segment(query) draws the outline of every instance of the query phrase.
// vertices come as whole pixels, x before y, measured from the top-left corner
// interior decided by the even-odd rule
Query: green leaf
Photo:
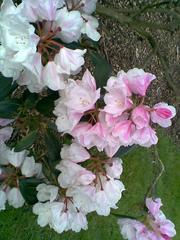
[[[18,109],[20,106],[20,104],[18,100],[14,99],[12,99],[8,100],[0,101],[0,117],[3,118],[15,118],[18,114]]]
[[[40,184],[44,182],[40,179],[34,178],[23,178],[25,179],[20,179],[19,181],[19,185],[20,191],[26,202],[31,205],[35,204],[38,200],[37,201],[37,196],[36,196],[37,194],[36,187]]]
[[[53,112],[55,105],[54,106],[54,101],[58,99],[58,97],[59,97],[57,93],[53,93],[55,94],[50,94],[49,96],[45,97],[38,102],[36,106],[37,111],[41,113],[42,114],[47,117],[51,117],[53,116]]]
[[[28,148],[31,147],[37,138],[37,131],[32,131],[32,132],[23,138],[17,143],[15,147],[15,151],[18,152]]]
[[[54,168],[54,164],[56,164],[60,159],[60,155],[61,145],[60,141],[54,133],[53,131],[48,130],[45,136],[45,142],[47,151],[47,155],[46,156],[48,161],[51,166],[52,164]]]
[[[4,100],[4,98],[10,94],[17,86],[17,84],[13,84],[12,79],[13,78],[7,78],[3,76],[0,73],[0,100]]]
[[[35,107],[39,97],[40,96],[36,93],[30,93],[28,97],[27,97],[25,101],[25,105],[26,107],[31,109]]]
[[[96,80],[97,86],[98,87],[103,87],[105,86],[108,79],[109,78],[112,71],[112,66],[108,63],[106,59],[97,53],[93,51],[89,51],[92,62],[95,68],[94,69],[94,76]]]

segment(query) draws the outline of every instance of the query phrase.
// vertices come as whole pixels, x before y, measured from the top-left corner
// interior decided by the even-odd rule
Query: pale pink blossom
[[[74,128],[71,133],[74,138],[83,146],[88,148],[89,149],[94,146],[96,146],[100,152],[101,151],[102,151],[106,145],[106,141],[105,136],[106,136],[105,129],[101,123],[97,122],[96,124],[92,126],[91,124],[85,123],[80,123],[76,126]]]
[[[122,160],[118,158],[112,158],[109,164],[108,162],[105,166],[107,175],[111,177],[112,178],[120,178],[120,176],[122,173],[123,169],[122,164]]]
[[[56,121],[56,125],[57,127],[59,132],[70,132],[78,123],[83,115],[83,113],[79,113],[75,111],[70,109],[64,105],[60,99],[55,103],[57,104],[54,111],[53,112],[57,117]]]
[[[163,205],[160,198],[157,198],[153,200],[152,198],[147,198],[146,201],[146,206],[151,214],[154,216],[159,212],[162,205]]]
[[[81,33],[85,34],[91,39],[94,41],[99,41],[99,40],[101,36],[97,30],[97,29],[99,25],[98,20],[94,17],[89,15],[83,14],[82,17],[84,21],[83,25],[81,29]]]
[[[121,199],[122,193],[125,189],[123,184],[121,181],[113,179],[114,178],[107,178],[103,176],[99,176],[99,178],[100,178],[98,183],[96,186],[95,203],[95,208],[96,212],[100,215],[107,216],[110,214],[110,209],[112,208],[116,209],[117,207],[116,205],[119,200]]]
[[[147,198],[146,201],[146,205],[149,211],[149,216],[150,214],[149,220],[155,234],[157,235],[159,234],[162,238],[162,240],[169,240],[176,235],[175,226],[170,220],[166,219],[166,217],[162,211],[160,209],[162,205],[161,199],[158,198],[153,200],[152,198]]]
[[[118,223],[120,228],[120,231],[124,239],[131,240],[151,240],[153,239],[149,238],[149,232],[145,225],[140,222],[136,220],[125,218],[123,219],[118,219]],[[153,240],[155,240],[154,238]]]
[[[119,73],[118,71],[117,77],[110,77],[107,82],[107,86],[105,88],[108,92],[112,92],[116,89],[122,90],[121,91],[125,94],[123,95],[129,96],[133,95],[132,94],[126,82],[127,82],[127,75],[124,71],[120,71]]]
[[[73,202],[75,206],[76,207],[82,209],[84,212],[89,213],[95,211],[95,199],[96,189],[95,187],[90,185],[85,185],[87,186],[73,186],[67,189],[66,195],[70,197],[73,197]]]
[[[15,208],[19,208],[23,206],[25,202],[25,201],[19,189],[15,187],[11,189],[10,189],[7,194],[7,198],[9,205],[14,207]]]
[[[124,239],[133,240],[171,240],[176,234],[175,227],[173,223],[169,220],[168,220],[160,209],[161,205],[162,207],[161,199],[157,199],[147,198],[146,201],[146,205],[149,211],[144,224],[136,220],[126,218],[124,219],[119,219],[118,221],[118,225],[119,223],[121,233]]]
[[[146,128],[138,129],[137,129],[133,135],[133,140],[135,144],[138,144],[145,147],[150,147],[152,145],[156,145],[158,141],[158,137],[156,135],[155,129],[154,131],[151,127],[144,127]]]
[[[58,71],[61,73],[70,75],[71,73],[75,72],[80,69],[83,64],[84,66],[84,58],[83,56],[86,52],[86,50],[82,50],[78,49],[74,50],[66,48],[67,47],[62,47],[59,52],[58,55],[57,53],[54,60],[58,68]]]
[[[33,206],[33,213],[37,215],[38,215],[37,221],[38,225],[41,225],[39,226],[44,227],[48,225],[51,221],[51,213],[50,202],[42,203],[39,202],[37,203]]]
[[[64,79],[63,75],[58,73],[58,67],[54,61],[49,61],[45,66],[43,69],[42,73],[42,77],[44,84],[50,88],[51,89],[55,91],[59,90],[64,89],[66,85]]]
[[[83,25],[83,21],[81,17],[81,15],[79,11],[68,11],[66,7],[63,8],[57,11],[56,14],[55,25],[58,27],[60,27],[61,31],[56,35],[60,38],[65,42],[68,43],[75,41],[76,41],[80,38],[82,25]]]
[[[49,185],[42,183],[43,184],[39,184],[36,188],[37,192],[37,199],[41,202],[50,201],[50,203],[54,201],[57,197],[58,196],[58,192],[59,188],[58,187],[53,185]]]
[[[131,99],[126,96],[126,92],[121,89],[115,89],[109,93],[106,93],[104,97],[104,101],[106,105],[104,108],[104,111],[107,113],[111,114],[120,115],[125,111],[131,108],[133,104]]]
[[[141,105],[133,109],[132,113],[131,114],[131,118],[133,122],[136,126],[137,129],[141,129],[145,127],[148,127],[150,122],[150,116],[149,109],[151,109],[147,106]]]
[[[76,232],[80,232],[82,230],[80,229],[87,230],[88,228],[88,224],[86,216],[82,212],[78,211],[74,214],[74,216],[71,223],[71,227],[72,231]]]
[[[63,1],[61,0],[23,0],[21,6],[22,10],[22,14],[31,22],[33,22],[45,20],[52,21],[54,20],[56,16],[56,12],[58,7],[62,6]],[[62,4],[59,4],[60,3]]]
[[[41,92],[45,85],[42,78],[42,73],[43,65],[42,67],[41,57],[40,53],[36,53],[35,55],[30,58],[29,59],[24,65],[25,68],[21,76],[17,81],[19,85],[26,85],[30,92],[34,92],[38,93]]]
[[[83,81],[78,81],[70,80],[69,83],[64,92],[64,96],[62,98],[62,102],[69,108],[77,112],[82,113],[91,109],[93,109],[96,102],[100,97],[100,89],[96,90],[90,88],[89,83],[89,79],[88,75],[92,76],[90,75],[92,74],[86,72],[85,75],[87,77],[83,77]]]
[[[80,11],[88,14],[92,14],[95,11],[96,7],[97,0],[73,0],[73,2],[70,0],[66,0],[66,4],[67,3],[69,9],[73,9],[75,7]]]
[[[151,121],[155,123],[157,123],[162,127],[166,128],[172,125],[171,119],[176,115],[176,109],[172,106],[170,106],[166,103],[162,103],[155,104],[151,112]]]
[[[64,200],[64,204],[63,202],[55,202],[51,204],[50,208],[51,214],[51,218],[50,225],[56,232],[61,233],[64,231],[71,230],[78,232],[82,229],[86,230],[87,228],[87,220],[85,215],[80,209],[76,209],[74,205],[68,200]]]
[[[66,188],[71,187],[74,185],[87,185],[91,183],[92,183],[95,178],[95,175],[91,172],[87,170],[79,165],[73,162],[66,160],[62,160],[56,167],[56,169],[60,170],[61,172],[58,178],[58,181],[61,187]]]
[[[89,159],[90,157],[90,155],[86,149],[79,144],[75,142],[70,145],[64,145],[62,149],[61,148],[61,152],[60,154],[62,159],[66,159],[73,162],[78,163],[83,162]]]
[[[130,70],[127,73],[127,83],[129,88],[134,94],[138,94],[145,97],[147,89],[151,82],[156,78],[155,75],[154,75],[150,73],[144,72],[144,70],[135,68]]]
[[[116,124],[112,131],[112,135],[119,138],[121,143],[123,144],[121,145],[126,145],[124,146],[131,145],[133,143],[132,138],[134,134],[135,130],[135,126],[131,120],[123,120],[125,121],[120,121],[120,122]]]

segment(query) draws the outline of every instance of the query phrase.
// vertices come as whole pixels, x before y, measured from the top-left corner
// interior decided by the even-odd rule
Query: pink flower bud
[[[151,118],[152,122],[159,124],[162,127],[166,128],[172,125],[171,119],[176,115],[176,110],[173,106],[169,106],[167,103],[161,102],[163,103],[159,103],[155,105],[154,104],[153,111],[151,113]]]

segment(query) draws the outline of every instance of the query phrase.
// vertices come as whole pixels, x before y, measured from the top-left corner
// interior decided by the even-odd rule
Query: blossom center
[[[38,48],[38,52],[41,54],[42,58],[42,64],[45,65],[46,65],[48,61],[53,61],[54,58],[57,53],[59,53],[60,48],[64,47],[54,39],[61,30],[61,28],[59,27],[55,27],[53,26],[53,22],[44,21],[42,22],[37,22],[37,33],[40,38],[40,40],[37,47]]]

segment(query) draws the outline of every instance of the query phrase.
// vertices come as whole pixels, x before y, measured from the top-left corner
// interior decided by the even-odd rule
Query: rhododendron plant
[[[136,144],[148,148],[158,143],[157,125],[165,128],[171,126],[173,118],[176,114],[176,108],[163,102],[152,105],[147,100],[147,95],[152,81],[156,81],[156,76],[140,68],[134,68],[127,71],[120,70],[115,77],[110,72],[99,82],[96,74],[89,70],[98,67],[93,63],[92,56],[96,56],[102,64],[109,64],[99,54],[100,49],[97,42],[101,38],[98,19],[93,14],[96,8],[97,0],[24,0],[18,5],[10,0],[4,0],[1,6],[0,17],[0,70],[1,74],[0,83],[4,90],[0,92],[0,211],[5,210],[7,203],[15,208],[21,207],[25,204],[33,205],[33,212],[37,217],[37,223],[42,227],[48,226],[58,233],[70,230],[77,232],[88,229],[87,214],[94,212],[102,216],[110,215],[112,209],[118,209],[118,203],[126,190],[126,182],[122,182],[123,164],[119,151],[122,149],[131,150]],[[146,199],[147,212],[142,222],[128,218],[118,220],[123,238],[131,240],[170,240],[175,234],[174,224],[168,220],[160,209],[162,204],[160,198],[154,199],[154,197]],[[92,62],[89,67],[86,66],[86,60],[89,56]]]

